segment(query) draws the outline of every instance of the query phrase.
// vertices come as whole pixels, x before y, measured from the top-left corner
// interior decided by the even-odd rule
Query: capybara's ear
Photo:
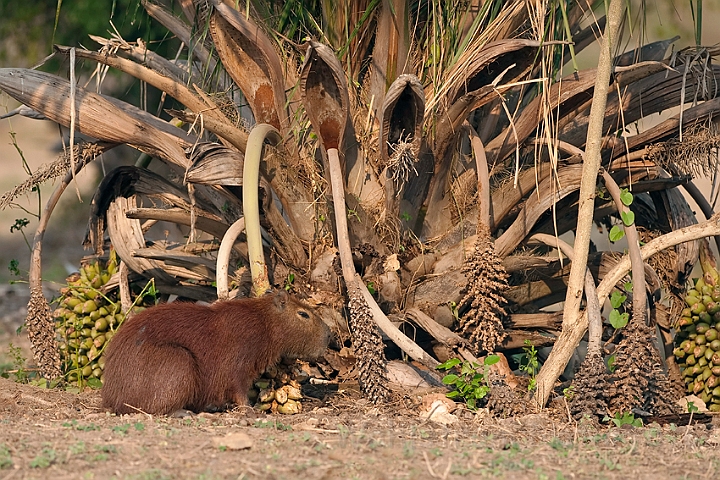
[[[276,307],[279,311],[281,311],[285,309],[288,299],[288,295],[286,291],[284,290],[279,290],[277,294],[275,295],[274,300],[273,300]]]

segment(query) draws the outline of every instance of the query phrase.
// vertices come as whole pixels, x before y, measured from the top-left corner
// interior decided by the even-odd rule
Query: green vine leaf
[[[622,188],[624,189],[621,189],[620,197],[621,201],[625,206],[629,206],[631,205],[633,201],[633,197],[632,193],[629,192],[628,189]]]
[[[451,368],[461,363],[461,360],[457,358],[452,358],[438,365],[436,368],[446,370]]]
[[[629,320],[629,314],[626,312],[621,314],[617,309],[613,309],[610,313],[609,317],[609,321],[612,326],[616,329],[622,328],[626,326]]]
[[[612,292],[610,299],[611,305],[613,309],[617,309],[618,308],[627,300],[627,296],[616,290]]]
[[[635,215],[633,211],[627,210],[629,211],[621,212],[621,217],[623,221],[623,223],[627,226],[629,226],[633,224],[635,219]]]
[[[495,364],[500,361],[500,359],[499,355],[496,355],[492,354],[494,355],[489,355],[485,358],[484,363],[484,364],[489,366]]]
[[[614,243],[618,241],[624,237],[625,233],[623,228],[617,225],[614,225],[611,229],[609,233],[609,240]]]

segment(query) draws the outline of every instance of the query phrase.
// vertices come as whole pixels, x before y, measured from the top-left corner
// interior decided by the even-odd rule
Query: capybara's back
[[[199,411],[223,408],[230,403],[245,404],[251,383],[266,367],[284,358],[316,359],[325,352],[330,338],[330,330],[310,307],[282,291],[259,298],[222,301],[211,305],[177,302],[151,307],[125,322],[107,347],[102,393],[103,405],[117,413],[144,412],[154,414],[168,414],[180,409]]]

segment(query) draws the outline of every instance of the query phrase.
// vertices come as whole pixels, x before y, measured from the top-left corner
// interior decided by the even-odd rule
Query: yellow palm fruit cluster
[[[676,347],[674,353],[687,386],[687,394],[695,394],[704,401],[710,411],[720,412],[720,287],[718,272],[713,268],[709,269],[704,266],[705,273],[686,294],[685,301],[687,307],[683,309],[681,316],[677,323]]]
[[[105,266],[99,261],[82,266],[79,272],[67,277],[67,286],[60,290],[61,295],[58,299],[58,307],[54,312],[56,332],[66,381],[72,385],[97,387],[101,386],[105,361],[103,357],[104,348],[124,319],[121,313],[120,302],[116,300],[116,293],[102,293],[101,288],[107,283],[118,268],[116,255],[113,249]]]
[[[302,396],[300,383],[309,379],[308,373],[304,370],[298,361],[292,365],[281,364],[268,367],[260,379],[255,381],[248,394],[250,402],[255,402],[255,408],[261,411],[290,415],[302,412]]]

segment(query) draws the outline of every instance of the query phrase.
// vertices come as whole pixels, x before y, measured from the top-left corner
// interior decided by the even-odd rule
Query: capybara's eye
[[[298,315],[306,319],[309,319],[309,315],[306,311],[300,310],[298,311]]]

